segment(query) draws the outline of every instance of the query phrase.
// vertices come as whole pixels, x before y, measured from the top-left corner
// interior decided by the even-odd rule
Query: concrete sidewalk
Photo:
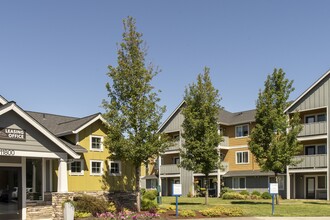
[[[191,220],[329,220],[330,218],[330,217],[223,217],[219,218],[208,218],[194,219],[190,219]],[[190,220],[188,219],[186,219],[186,220]]]

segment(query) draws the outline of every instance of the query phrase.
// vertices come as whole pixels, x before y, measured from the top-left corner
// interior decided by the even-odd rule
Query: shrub
[[[259,196],[260,198],[261,194],[260,192],[255,190],[255,191],[252,192],[251,195],[258,196]]]
[[[156,209],[158,205],[157,204],[155,200],[157,196],[157,191],[155,190],[148,190],[143,194],[141,202],[141,208],[142,210],[146,210],[148,211]]]
[[[210,217],[218,217],[225,216],[236,217],[241,216],[243,215],[243,211],[239,208],[235,208],[223,207],[217,206],[219,207],[215,207],[207,209],[201,211],[202,215]]]
[[[236,192],[228,192],[224,194],[223,193],[222,198],[226,200],[232,200],[230,199],[237,200],[243,200],[247,198],[247,196],[246,195],[242,195]]]
[[[172,211],[176,210],[176,206],[174,205],[168,205],[164,204],[166,205],[162,205],[162,209],[163,208],[168,211]]]
[[[195,211],[189,210],[183,210],[179,212],[179,215],[183,217],[195,217],[196,215]]]
[[[232,190],[228,187],[223,187],[221,190],[221,198],[222,196],[222,195],[228,192],[233,192],[233,190]]]
[[[262,192],[261,198],[264,199],[271,199],[272,197],[270,193],[268,192],[264,192],[263,194]]]
[[[97,197],[86,195],[82,195],[84,196],[76,197],[74,199],[74,204],[76,211],[81,212],[85,212],[90,213],[94,216],[96,216],[97,213],[103,213],[107,211],[109,207],[109,203],[103,199]]]
[[[250,198],[252,200],[257,200],[261,199],[261,196],[255,195],[251,195]]]
[[[85,218],[90,217],[93,215],[91,213],[85,212],[75,211],[74,216],[76,218]]]
[[[244,190],[239,193],[239,194],[249,196],[251,194],[246,190]]]
[[[115,204],[113,202],[109,202],[111,203],[108,203],[108,206],[107,211],[110,212],[116,212],[116,209],[117,211]]]

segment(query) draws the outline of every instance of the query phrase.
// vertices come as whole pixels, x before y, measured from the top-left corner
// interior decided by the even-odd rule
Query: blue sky
[[[153,80],[153,85],[162,91],[160,104],[167,106],[166,118],[182,100],[185,87],[196,80],[197,74],[202,72],[204,66],[210,67],[213,84],[219,91],[222,99],[220,104],[229,111],[236,112],[255,108],[258,91],[262,88],[267,75],[273,72],[273,68],[283,68],[288,78],[294,80],[295,91],[290,98],[295,99],[330,68],[329,54],[330,50],[330,1],[306,1],[302,0],[280,1],[243,1],[234,0],[222,1],[218,0],[198,1],[171,0],[161,1],[142,0],[122,1],[107,1],[65,0],[49,1],[39,0],[21,1],[1,0],[0,5],[0,94],[9,100],[15,100],[23,109],[74,116],[83,116],[104,111],[100,106],[103,99],[108,96],[104,85],[109,79],[106,74],[108,65],[117,65],[117,43],[121,41],[123,29],[122,20],[128,16],[136,18],[138,31],[143,33],[143,38],[148,46],[147,61],[156,65],[163,71]]]

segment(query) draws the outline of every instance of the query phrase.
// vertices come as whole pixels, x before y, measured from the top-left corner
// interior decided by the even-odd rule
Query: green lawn
[[[245,216],[271,216],[272,207],[271,200],[224,200],[217,198],[209,198],[209,205],[205,207],[204,203],[205,199],[202,197],[193,198],[183,197],[179,197],[179,210],[185,210],[183,209],[194,210],[200,210],[216,206],[238,207],[242,209]],[[275,205],[275,216],[330,216],[330,202],[323,200],[280,200],[280,205]],[[165,207],[169,205],[175,205],[175,197],[162,197],[162,205],[160,205],[160,208]]]

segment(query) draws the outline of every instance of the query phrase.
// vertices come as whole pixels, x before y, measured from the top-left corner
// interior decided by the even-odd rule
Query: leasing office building
[[[52,192],[64,193],[71,192],[96,192],[106,190],[132,190],[133,186],[132,179],[132,169],[128,166],[123,166],[120,161],[112,161],[108,159],[109,154],[102,144],[106,131],[104,120],[101,115],[97,114],[82,118],[70,117],[41,113],[25,111],[14,102],[9,102],[0,95],[0,219],[31,219],[30,212],[31,204],[40,204],[45,208],[42,214],[48,214],[47,218],[52,218],[51,212],[53,212],[51,204]]]

